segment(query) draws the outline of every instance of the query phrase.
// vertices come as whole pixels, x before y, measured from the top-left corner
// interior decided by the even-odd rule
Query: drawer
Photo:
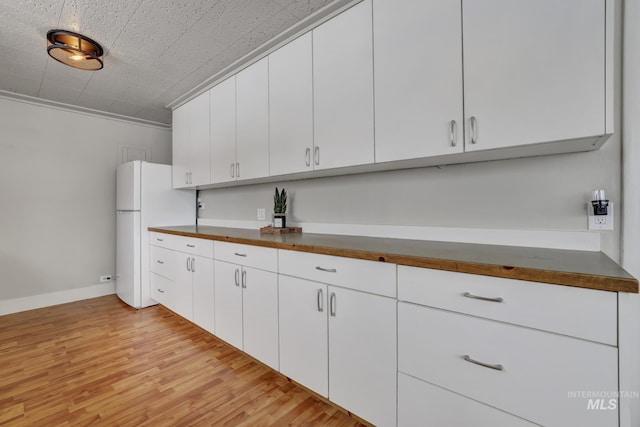
[[[172,290],[174,285],[173,281],[154,273],[150,275],[151,296],[154,300],[163,305],[168,307],[170,303]]]
[[[545,426],[617,426],[618,410],[588,410],[589,399],[577,396],[571,392],[592,391],[612,393],[618,390],[617,348],[607,345],[437,309],[400,302],[398,309],[398,370],[407,374]],[[471,361],[488,364],[493,367],[479,365]]]
[[[402,266],[398,266],[398,299],[406,301],[544,330],[617,346],[617,294],[613,292],[594,290],[469,274]],[[474,297],[501,298],[501,302],[472,298]]]
[[[362,291],[390,297],[396,297],[396,265],[387,263],[316,254],[283,250],[279,250],[279,273],[288,275]]]
[[[173,242],[175,250],[183,252],[208,258],[213,258],[213,241],[207,239],[203,239],[180,236],[174,236],[175,238],[174,242]]]
[[[449,391],[401,373],[398,373],[398,427],[446,426],[451,427],[533,427],[538,425]]]
[[[149,267],[150,271],[171,280],[175,280],[175,252],[169,249],[164,248],[151,245],[150,250]]]
[[[178,236],[173,235],[169,234],[154,232],[149,232],[149,241],[150,245],[162,247],[169,249],[176,249]]]
[[[276,249],[257,246],[215,241],[214,244],[215,259],[228,262],[242,265],[273,272],[277,272],[278,264],[278,253]]]

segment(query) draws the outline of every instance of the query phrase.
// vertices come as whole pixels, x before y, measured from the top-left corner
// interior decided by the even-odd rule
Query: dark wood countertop
[[[177,226],[173,227],[150,227],[149,231],[236,243],[384,262],[458,272],[610,291],[638,293],[638,281],[604,253],[597,252],[446,242],[305,233],[299,234],[261,234],[259,230],[202,226]]]

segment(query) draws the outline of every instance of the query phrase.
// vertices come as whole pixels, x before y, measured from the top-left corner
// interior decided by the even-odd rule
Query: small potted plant
[[[284,188],[279,192],[277,186],[275,190],[274,201],[274,212],[273,216],[274,220],[274,228],[286,228],[286,218],[287,198],[286,191]]]

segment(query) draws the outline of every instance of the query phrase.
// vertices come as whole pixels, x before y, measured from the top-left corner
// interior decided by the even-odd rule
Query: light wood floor
[[[0,317],[0,425],[39,426],[69,425],[174,426],[199,425],[260,426],[281,426],[288,425],[359,426],[357,421],[211,335],[161,307],[153,307],[137,311],[120,302],[115,295]]]

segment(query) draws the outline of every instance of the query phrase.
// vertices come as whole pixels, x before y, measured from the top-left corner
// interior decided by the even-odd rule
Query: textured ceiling
[[[171,123],[171,113],[165,106],[244,56],[323,7],[337,2],[333,0],[53,0],[1,0],[0,5],[0,90],[166,124]],[[46,32],[57,28],[79,32],[99,42],[105,50],[104,69],[95,72],[74,69],[55,61],[46,54]]]

